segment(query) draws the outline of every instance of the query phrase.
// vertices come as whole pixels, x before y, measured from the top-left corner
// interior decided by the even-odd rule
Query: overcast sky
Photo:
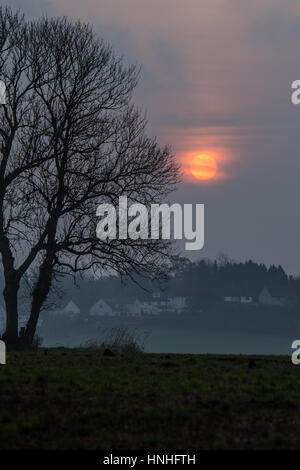
[[[157,135],[159,142],[170,144],[183,166],[188,166],[192,154],[210,153],[216,159],[219,177],[208,182],[186,180],[172,198],[179,202],[205,203],[206,207],[206,219],[205,248],[196,255],[214,257],[221,251],[238,260],[251,259],[269,264],[281,264],[288,272],[300,274],[300,108],[291,104],[291,83],[300,77],[300,0],[155,0],[18,0],[8,0],[0,4],[21,8],[29,16],[52,15],[66,15],[93,23],[97,33],[112,43],[117,54],[123,54],[126,60],[142,65],[141,80],[135,95],[136,104],[147,110],[150,132]]]

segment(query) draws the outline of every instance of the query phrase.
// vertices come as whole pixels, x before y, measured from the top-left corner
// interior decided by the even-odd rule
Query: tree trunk
[[[24,347],[30,349],[32,345],[36,330],[41,309],[47,297],[50,290],[52,278],[52,254],[47,254],[45,259],[40,269],[39,274],[38,280],[33,291],[32,296],[32,300],[30,316],[26,326],[25,332],[22,340]]]
[[[6,286],[3,292],[6,308],[6,329],[3,338],[6,344],[7,350],[15,350],[19,348],[18,322],[18,297],[19,283],[16,281],[9,280],[11,281],[6,282]]]
[[[7,350],[13,350],[18,349],[18,342],[19,338],[18,331],[18,294],[20,281],[16,271],[14,268],[14,257],[8,240],[3,231],[4,224],[3,219],[3,194],[0,194],[0,252],[2,257],[3,271],[4,269],[5,286],[3,292],[6,309],[6,329],[2,339],[5,341]]]

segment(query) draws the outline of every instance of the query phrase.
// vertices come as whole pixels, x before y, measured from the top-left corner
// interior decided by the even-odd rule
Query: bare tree
[[[1,159],[0,174],[0,245],[6,285],[4,291],[7,314],[7,327],[4,337],[10,348],[31,346],[39,316],[55,278],[68,273],[114,270],[121,275],[130,275],[141,270],[152,278],[163,275],[169,258],[170,244],[164,240],[100,240],[96,238],[96,209],[98,204],[108,202],[118,205],[119,196],[126,195],[130,201],[147,205],[162,202],[178,182],[178,167],[169,149],[159,147],[155,139],[147,136],[145,117],[132,104],[132,92],[137,83],[138,73],[135,66],[125,66],[122,60],[115,57],[109,45],[96,38],[90,26],[78,22],[74,23],[66,19],[44,19],[29,23],[18,17],[22,27],[10,29],[2,50],[9,44],[1,72],[8,89],[8,102],[0,112]],[[31,272],[32,286],[32,304],[25,333],[20,339],[18,333],[18,295],[20,280],[27,272]],[[0,9],[0,23],[7,13]]]
[[[26,191],[21,179],[25,172],[32,171],[40,165],[44,159],[50,158],[51,148],[44,140],[44,135],[47,130],[47,122],[40,119],[42,110],[34,90],[34,81],[29,79],[28,72],[28,53],[30,49],[28,33],[28,26],[20,14],[14,15],[8,8],[0,9],[1,65],[1,77],[7,88],[7,104],[0,106],[0,147],[1,151],[0,174],[0,250],[5,278],[4,297],[6,305],[7,317],[6,333],[5,337],[12,346],[16,344],[18,337],[18,293],[21,279],[33,262],[43,243],[42,238],[26,252],[23,242],[26,238],[26,220],[32,220],[29,202]]]

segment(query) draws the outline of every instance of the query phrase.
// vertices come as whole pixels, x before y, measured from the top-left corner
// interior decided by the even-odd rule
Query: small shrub
[[[149,332],[141,331],[137,329],[132,329],[127,326],[119,326],[112,329],[108,331],[105,339],[102,344],[102,347],[108,348],[115,349],[125,354],[136,354],[144,352],[144,344],[149,335]]]
[[[94,348],[109,349],[120,353],[127,354],[139,354],[144,352],[144,344],[150,333],[146,331],[141,331],[137,329],[133,329],[125,325],[104,330],[101,340],[90,340],[85,343],[83,347]]]

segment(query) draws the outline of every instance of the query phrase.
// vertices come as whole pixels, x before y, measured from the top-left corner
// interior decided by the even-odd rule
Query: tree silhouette
[[[8,10],[0,9],[1,35],[6,38],[2,44],[1,74],[8,91],[7,104],[0,109],[1,164],[0,171],[0,245],[5,281],[4,295],[7,314],[7,324],[4,338],[9,348],[29,348],[32,343],[39,316],[56,277],[70,273],[97,271],[113,271],[127,276],[140,271],[151,277],[162,276],[165,272],[170,252],[170,243],[163,240],[100,240],[96,238],[96,209],[98,204],[107,202],[117,205],[119,196],[126,195],[130,201],[147,205],[161,202],[178,182],[178,167],[169,149],[159,147],[155,139],[147,136],[145,117],[132,105],[132,92],[137,83],[138,72],[135,66],[125,66],[122,60],[115,57],[109,45],[96,38],[90,26],[79,22],[74,23],[65,18],[27,22],[20,16],[15,16]],[[29,319],[24,333],[20,339],[18,332],[18,293],[21,279],[26,273],[30,277],[32,298]],[[13,20],[18,25],[14,28],[6,27]]]

